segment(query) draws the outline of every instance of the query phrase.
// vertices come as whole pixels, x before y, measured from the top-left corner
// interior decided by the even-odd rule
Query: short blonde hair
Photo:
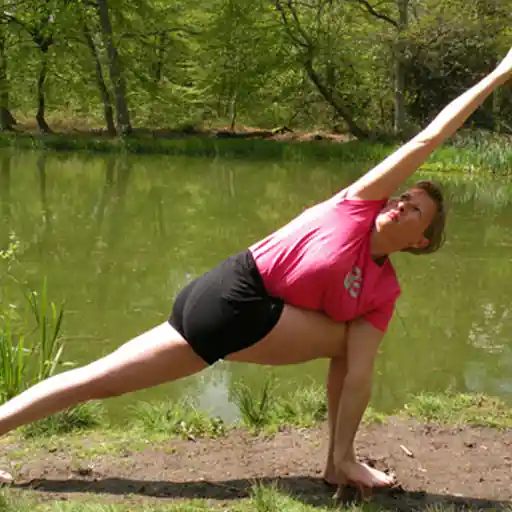
[[[441,248],[445,241],[446,211],[442,190],[439,184],[429,180],[422,180],[414,184],[409,188],[423,190],[436,205],[437,211],[432,221],[423,233],[429,242],[427,246],[420,248],[409,248],[403,250],[407,252],[418,255],[434,253]]]

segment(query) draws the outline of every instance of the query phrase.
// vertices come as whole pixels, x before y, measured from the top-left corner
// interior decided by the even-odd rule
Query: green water
[[[67,341],[65,359],[82,364],[107,353],[136,334],[165,320],[180,287],[225,257],[248,246],[308,206],[333,194],[366,168],[365,163],[349,170],[333,163],[277,162],[271,163],[217,159],[121,156],[103,157],[74,154],[0,153],[0,204],[2,244],[12,230],[21,242],[16,275],[37,288],[46,275],[52,298],[67,301],[64,328]],[[512,298],[512,187],[505,181],[493,181],[460,176],[435,176],[443,182],[451,200],[448,242],[440,254],[424,257],[397,255],[394,259],[404,293],[377,362],[373,406],[385,411],[402,405],[412,393],[443,390],[476,391],[497,395],[512,403],[512,315],[509,305]],[[282,393],[313,380],[323,382],[326,365],[323,360],[304,365],[272,369],[247,365],[222,363],[192,378],[107,402],[114,417],[125,416],[137,398],[161,400],[191,397],[206,409],[232,419],[238,412],[230,400],[233,388],[242,381],[257,388],[272,370]]]

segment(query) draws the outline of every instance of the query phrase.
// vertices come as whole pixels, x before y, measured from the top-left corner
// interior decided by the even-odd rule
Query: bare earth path
[[[85,498],[89,500],[128,503],[139,509],[144,502],[157,500],[167,502],[179,499],[209,499],[213,505],[227,503],[247,496],[252,485],[256,482],[277,484],[294,497],[312,505],[332,504],[333,490],[322,483],[321,474],[325,451],[326,427],[283,431],[271,437],[255,436],[236,430],[223,439],[174,440],[139,451],[131,451],[129,445],[121,456],[106,455],[81,462],[78,468],[72,453],[49,452],[33,460],[18,456],[22,463],[16,478],[15,487],[35,489],[42,500]],[[391,419],[388,424],[363,427],[358,438],[359,453],[377,467],[394,471],[398,479],[398,488],[375,494],[374,501],[391,510],[406,510],[421,509],[434,504],[454,504],[457,510],[469,506],[482,509],[502,510],[512,506],[512,431],[468,427],[454,428],[424,425],[408,420]],[[0,461],[4,468],[15,456],[9,457],[9,446],[3,446]]]

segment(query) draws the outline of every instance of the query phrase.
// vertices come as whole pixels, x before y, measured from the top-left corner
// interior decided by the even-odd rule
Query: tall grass
[[[37,365],[35,380],[37,382],[44,380],[53,375],[61,361],[64,344],[60,335],[61,332],[64,309],[63,305],[57,306],[54,302],[49,301],[47,291],[47,279],[44,277],[41,293],[38,293],[33,290],[25,291],[25,298],[36,322],[36,329],[39,335],[38,341],[36,345]]]
[[[60,367],[72,364],[63,360],[64,342],[62,336],[62,326],[64,311],[63,305],[58,305],[49,299],[46,279],[44,279],[40,292],[22,287],[22,296],[26,305],[26,314],[23,316],[10,313],[1,315],[0,334],[0,399],[2,403],[16,396],[31,386],[56,374]],[[50,417],[24,427],[21,432],[27,437],[57,434],[74,431],[78,429],[91,428],[101,423],[102,409],[96,404],[82,404],[76,407],[58,413]],[[8,286],[5,279],[3,283],[4,302],[11,303],[6,299],[9,297]],[[8,283],[20,285],[15,279],[10,279]]]
[[[55,374],[58,367],[62,362],[64,343],[61,336],[62,322],[64,310],[62,305],[58,307],[54,302],[49,300],[47,293],[47,283],[44,279],[41,292],[23,289],[23,296],[26,302],[28,314],[23,318],[13,318],[9,315],[4,315],[3,323],[0,327],[0,396],[4,401],[20,393],[28,387]],[[4,297],[9,297],[8,293],[4,293]],[[33,321],[36,327],[30,327]]]
[[[17,395],[26,386],[27,376],[27,351],[30,352],[26,347],[25,338],[22,334],[16,333],[13,328],[11,319],[7,319],[6,323],[0,327],[0,400],[3,402],[8,400]]]
[[[105,418],[105,410],[103,406],[96,402],[81,403],[72,408],[66,409],[41,420],[25,425],[22,429],[22,433],[25,438],[46,437],[65,434],[83,430],[92,429],[99,426],[104,426],[108,424]]]
[[[234,389],[233,394],[234,401],[238,406],[243,424],[248,427],[258,429],[273,424],[275,417],[275,395],[274,391],[275,383],[274,379],[271,377],[266,379],[260,391],[256,392],[243,384],[240,384]]]
[[[158,433],[163,433],[169,435],[173,435],[188,439],[202,436],[213,437],[224,436],[226,427],[222,419],[215,417],[211,417],[205,413],[196,409],[184,401],[174,403],[161,402],[157,403],[142,403],[133,408],[135,418],[135,426],[147,432]]]
[[[325,389],[321,386],[312,384],[303,388],[299,388],[287,396],[277,401],[276,408],[276,416],[283,424],[291,424],[303,427],[310,427],[319,422],[327,419],[327,402]]]

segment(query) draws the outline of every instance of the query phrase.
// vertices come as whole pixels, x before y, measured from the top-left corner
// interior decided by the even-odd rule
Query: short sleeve
[[[395,307],[396,299],[393,299],[388,301],[383,304],[379,308],[375,309],[364,315],[364,319],[367,321],[380,331],[385,332],[393,315]]]
[[[376,217],[388,201],[385,200],[346,199],[345,195],[345,191],[342,191],[325,202],[331,210],[334,216],[338,218],[338,225],[342,224],[346,229],[354,228],[361,233],[365,233],[371,229]]]

